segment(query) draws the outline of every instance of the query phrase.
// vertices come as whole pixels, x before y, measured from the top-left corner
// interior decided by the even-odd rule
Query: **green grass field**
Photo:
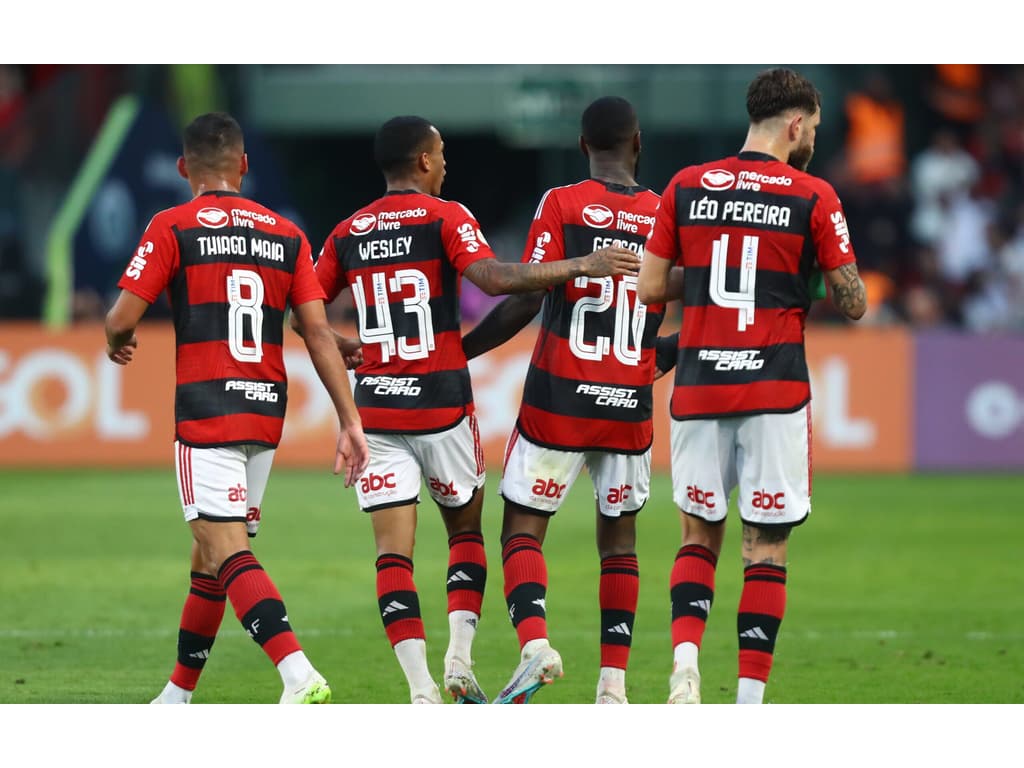
[[[1021,501],[1024,497],[1024,477],[1007,475],[915,476],[850,476],[817,474],[813,515],[791,538],[788,603],[765,700],[776,703],[1024,703],[1024,582],[1019,575]],[[0,471],[0,703],[147,703],[163,686],[174,662],[178,618],[188,586],[189,534],[178,507],[173,468],[148,471]],[[276,469],[267,490],[263,526],[253,548],[283,593],[293,627],[311,660],[331,682],[337,703],[402,703],[407,701],[407,686],[382,630],[375,593],[374,550],[369,518],[356,509],[354,492],[329,473]],[[545,548],[549,569],[548,616],[551,641],[565,659],[565,677],[537,694],[535,703],[585,703],[593,701],[598,665],[598,562],[595,550],[592,493],[585,473],[551,524]],[[669,478],[660,475],[638,523],[641,590],[627,687],[631,703],[664,703],[671,664],[668,576],[679,541],[678,513],[672,505]],[[279,676],[229,611],[193,702],[276,702],[280,692]],[[741,581],[738,520],[733,509],[702,657],[703,697],[708,704],[734,701],[736,668],[735,612]],[[498,538],[501,510],[495,474],[489,477],[484,525],[491,575],[474,653],[478,678],[489,695],[503,686],[518,660],[518,645],[504,607]],[[440,683],[447,638],[444,586],[447,552],[440,517],[429,500],[421,508],[415,575],[420,594],[432,670]]]

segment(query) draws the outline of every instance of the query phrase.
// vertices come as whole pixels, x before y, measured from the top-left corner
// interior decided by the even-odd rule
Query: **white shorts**
[[[253,538],[258,532],[261,516],[261,505],[276,449],[250,444],[211,448],[193,448],[176,440],[174,444],[179,493],[186,523],[198,519],[246,523],[248,535]]]
[[[355,484],[360,507],[366,512],[419,502],[421,483],[425,481],[430,496],[440,507],[457,508],[470,503],[477,489],[483,486],[486,474],[476,417],[470,415],[450,429],[437,433],[404,435],[368,433],[366,437],[371,456],[368,468]]]
[[[585,464],[591,477],[599,510],[602,515],[613,518],[637,513],[649,499],[651,449],[642,454],[624,454],[600,451],[576,452],[547,448],[532,443],[515,428],[508,441],[499,493],[506,500],[544,515],[555,515]]]
[[[743,522],[759,525],[794,525],[803,522],[810,513],[811,470],[810,453],[810,404],[795,412],[703,420],[673,420],[671,426],[671,454],[674,501],[683,512],[715,523],[725,519],[732,489],[738,486],[738,508]]]

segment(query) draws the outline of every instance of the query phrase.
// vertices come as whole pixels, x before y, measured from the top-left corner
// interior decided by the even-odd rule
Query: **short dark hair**
[[[599,98],[590,104],[583,113],[581,121],[581,133],[587,145],[596,150],[611,150],[631,141],[639,129],[639,123],[635,110],[629,101],[620,97],[609,96]]]
[[[231,115],[223,112],[214,112],[197,116],[183,131],[183,153],[190,164],[215,169],[225,164],[244,152],[244,140],[241,127]]]
[[[757,123],[782,114],[790,109],[799,109],[808,114],[813,114],[821,106],[821,95],[809,80],[793,70],[785,68],[776,68],[760,72],[749,85],[747,93],[747,110],[751,123]]]
[[[418,155],[428,149],[434,135],[432,123],[424,118],[416,116],[397,116],[386,121],[377,131],[374,142],[374,155],[377,166],[385,176],[391,176],[411,169]]]

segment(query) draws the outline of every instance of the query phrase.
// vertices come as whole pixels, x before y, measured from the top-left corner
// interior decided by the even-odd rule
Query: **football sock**
[[[693,663],[685,665],[696,667],[695,651],[700,647],[714,595],[715,570],[718,559],[708,548],[698,545],[686,545],[679,549],[670,575],[670,588],[672,612],[671,637],[674,653],[685,643],[693,646],[681,651],[674,658],[679,666],[679,654],[688,659],[693,655]]]
[[[456,656],[468,664],[472,664],[472,645],[478,625],[479,615],[470,611],[458,610],[448,613],[450,633],[449,645],[445,656],[446,660]]]
[[[481,612],[487,573],[483,535],[479,531],[457,533],[449,538],[449,563],[446,585],[450,640],[445,659],[455,656],[471,664],[471,648]]]
[[[547,637],[545,600],[547,585],[547,570],[540,543],[536,538],[527,534],[515,534],[505,542],[502,553],[505,597],[511,621],[516,629],[521,649],[525,649],[527,642]]]
[[[610,691],[625,695],[625,670],[617,667],[610,667],[602,666],[600,670],[597,691],[598,695],[605,691]]]
[[[469,611],[480,616],[483,599],[487,572],[483,535],[479,532],[465,532],[452,536],[449,540],[449,563],[446,586],[449,612],[458,610]]]
[[[786,605],[786,567],[771,564],[758,563],[745,567],[744,580],[737,617],[737,628],[739,644],[739,677],[765,683],[768,679],[772,664],[774,647]]]
[[[600,655],[602,668],[617,668],[623,670],[627,669],[639,590],[639,574],[637,556],[633,554],[606,557],[601,560],[599,591],[599,601],[601,617]]]
[[[410,638],[398,642],[394,647],[394,651],[407,680],[408,685],[412,693],[431,690],[436,687],[428,668],[426,656],[425,640],[418,638]]]
[[[286,689],[293,689],[306,682],[315,670],[302,650],[287,655],[278,663],[277,668]]]
[[[247,632],[259,645],[276,666],[284,657],[302,649],[290,626],[286,609],[278,590],[251,551],[243,550],[228,557],[221,566],[218,573],[218,579],[232,605],[236,615]]]
[[[763,703],[763,698],[766,685],[764,681],[741,677],[739,679],[736,704],[759,704]]]
[[[153,703],[166,704],[187,704],[191,702],[192,695],[193,691],[182,688],[174,683],[169,681]]]
[[[177,660],[169,681],[176,687],[188,691],[194,690],[207,660],[223,617],[226,605],[226,593],[216,578],[199,572],[192,572],[189,592],[184,603],[179,629],[177,649]]]
[[[382,554],[376,560],[376,584],[379,608],[387,637],[392,646],[409,639],[425,640],[425,631],[421,616],[417,590],[413,578],[413,564],[411,559],[397,554]]]

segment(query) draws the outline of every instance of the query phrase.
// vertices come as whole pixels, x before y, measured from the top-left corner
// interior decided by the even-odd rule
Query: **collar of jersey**
[[[212,195],[219,196],[229,196],[242,197],[241,193],[232,191],[224,190],[210,190],[200,194],[199,197]]]
[[[737,155],[738,159],[752,161],[780,162],[779,159],[772,155],[765,153],[754,151],[742,151]]]

